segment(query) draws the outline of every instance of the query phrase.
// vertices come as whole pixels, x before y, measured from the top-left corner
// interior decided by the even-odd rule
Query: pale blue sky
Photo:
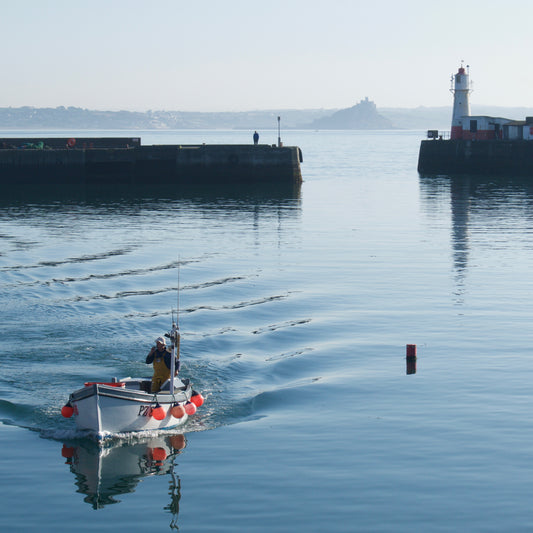
[[[267,0],[263,2],[230,0],[38,0],[1,0],[0,26],[1,60],[0,77],[0,107],[13,106],[55,107],[61,105],[107,110],[131,110],[240,111],[262,109],[342,108],[351,106],[367,96],[380,107],[406,107],[451,105],[449,78],[463,60],[470,65],[474,83],[473,104],[533,107],[533,64],[531,54],[533,3],[529,0],[367,0]]]

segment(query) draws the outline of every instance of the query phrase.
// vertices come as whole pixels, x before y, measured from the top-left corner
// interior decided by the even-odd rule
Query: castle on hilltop
[[[393,129],[391,121],[378,113],[377,108],[374,102],[366,98],[350,108],[339,110],[330,116],[317,119],[310,125],[311,128],[318,129],[363,130],[376,129]]]

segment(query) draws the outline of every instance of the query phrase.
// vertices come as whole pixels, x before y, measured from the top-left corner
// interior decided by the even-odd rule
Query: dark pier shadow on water
[[[162,502],[163,508],[172,515],[171,528],[176,528],[177,524],[181,494],[181,483],[176,471],[176,459],[186,446],[186,437],[181,434],[167,436],[138,438],[134,440],[122,440],[101,444],[89,439],[83,439],[64,442],[61,451],[61,456],[74,476],[75,491],[84,495],[83,500],[95,509],[101,509],[110,505],[120,503],[124,497],[135,491],[140,481],[149,476],[161,476],[167,478],[169,486],[169,502]]]
[[[519,218],[525,220],[530,219],[530,225],[533,229],[533,177],[513,176],[464,175],[419,175],[422,208],[430,215],[444,206],[449,206],[451,221],[451,239],[456,286],[456,294],[460,300],[465,278],[468,272],[471,243],[472,217],[476,215],[476,223],[491,227],[497,219],[500,224]]]
[[[53,185],[44,183],[30,184],[13,184],[0,186],[0,208],[12,206],[74,204],[98,205],[122,203],[138,204],[143,202],[173,200],[188,200],[195,203],[220,203],[226,201],[242,204],[278,204],[286,200],[300,201],[301,183],[260,182],[256,183],[239,182],[241,183],[187,184],[151,184],[141,185],[119,184],[69,184]]]

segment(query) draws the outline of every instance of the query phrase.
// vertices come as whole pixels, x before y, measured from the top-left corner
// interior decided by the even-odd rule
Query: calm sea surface
[[[123,531],[241,532],[362,532],[533,531],[533,303],[533,183],[513,179],[421,177],[415,172],[421,132],[332,132],[282,131],[284,144],[302,147],[304,182],[300,190],[283,192],[209,191],[101,195],[80,193],[41,195],[29,189],[17,197],[3,192],[0,198],[0,527],[2,531],[110,532]],[[177,304],[178,262],[183,372],[206,397],[205,404],[183,430],[113,440],[102,448],[76,432],[73,421],[61,417],[60,410],[71,392],[87,381],[151,374],[143,361],[155,338],[168,330]],[[141,135],[143,143],[250,143],[252,132],[74,132],[87,135]],[[417,344],[416,369],[406,367],[406,344]],[[277,131],[261,132],[261,142],[276,143]]]

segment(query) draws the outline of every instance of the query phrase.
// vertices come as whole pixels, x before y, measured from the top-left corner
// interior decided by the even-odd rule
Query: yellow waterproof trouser
[[[164,361],[164,357],[154,359],[153,363],[154,373],[152,379],[151,392],[155,393],[159,391],[163,383],[170,378],[170,371],[167,367]]]

